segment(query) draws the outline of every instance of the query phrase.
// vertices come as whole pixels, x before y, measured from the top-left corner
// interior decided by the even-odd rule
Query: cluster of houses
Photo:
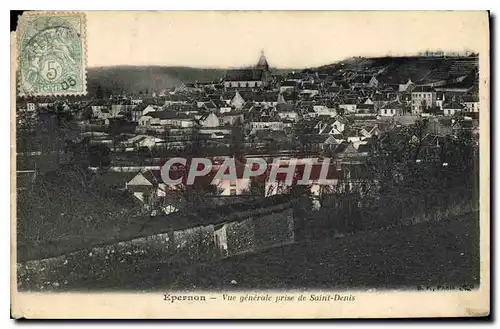
[[[411,124],[422,117],[430,117],[433,136],[450,134],[466,125],[477,130],[478,124],[479,103],[477,57],[470,55],[455,57],[447,68],[435,67],[426,71],[418,67],[432,60],[432,56],[413,59],[415,68],[402,70],[391,66],[345,66],[341,64],[332,69],[305,70],[298,72],[282,72],[271,69],[265,56],[262,52],[257,64],[252,67],[229,70],[219,81],[194,81],[169,90],[159,90],[150,95],[114,95],[107,99],[94,99],[87,101],[64,101],[58,107],[64,111],[74,111],[82,128],[96,141],[109,144],[127,151],[141,147],[154,148],[160,145],[184,147],[194,130],[208,141],[215,144],[230,144],[234,129],[242,129],[245,143],[263,142],[281,149],[292,142],[314,145],[323,157],[333,157],[347,164],[360,161],[367,152],[370,138],[388,130]],[[157,196],[164,197],[166,192],[157,170],[142,170],[126,183],[126,187],[142,202],[146,202],[145,192],[154,189]],[[34,117],[33,113],[52,106],[50,99],[36,104],[28,102],[18,111],[18,118]],[[250,183],[240,181],[237,186],[223,186],[221,194],[230,196],[244,193]],[[92,132],[93,127],[97,127],[100,132]],[[166,213],[176,208],[172,205]],[[123,138],[117,139],[117,133]]]

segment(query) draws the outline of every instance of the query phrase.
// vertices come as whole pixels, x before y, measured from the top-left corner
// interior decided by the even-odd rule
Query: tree
[[[87,137],[81,141],[76,143],[71,140],[66,140],[66,144],[64,148],[64,152],[70,154],[70,163],[78,167],[89,167],[87,166],[102,168],[108,167],[111,163],[110,149],[106,146],[101,144],[96,144],[94,145],[90,144],[90,139]]]
[[[427,130],[429,122],[428,119],[424,119],[416,121],[410,128],[409,131],[411,135],[411,143],[413,150],[413,154],[412,159],[415,161],[419,159],[420,153],[422,149],[424,139],[427,134]]]
[[[256,177],[251,177],[249,187],[242,194],[249,195],[260,197],[265,197],[266,192],[265,187],[265,177],[263,176],[258,176]]]
[[[81,114],[81,119],[84,120],[90,120],[92,118],[93,114],[92,108],[90,107],[88,107],[84,109]]]
[[[265,143],[265,147],[266,153],[271,155],[276,153],[277,152],[279,148],[275,140],[271,138],[266,138]]]
[[[243,130],[243,126],[240,120],[237,120],[235,124],[231,130],[231,152],[235,158],[240,159],[244,154],[244,144],[245,140]]]
[[[109,147],[106,146],[101,144],[96,144],[98,145],[91,145],[89,148],[89,162],[90,166],[94,167],[103,168],[110,166],[111,162],[110,151]]]
[[[441,208],[452,202],[474,194],[474,190],[477,186],[478,164],[478,153],[472,135],[467,131],[461,131],[455,136],[441,137],[427,134],[427,120],[422,120],[398,132],[388,132],[373,140],[367,162],[368,168],[373,178],[375,188],[370,190],[373,197],[371,203],[373,207],[378,209],[379,218],[392,218],[396,220],[414,213],[431,212]]]
[[[190,139],[190,143],[187,150],[189,156],[193,158],[198,156],[201,155],[202,151],[202,141],[200,137],[200,127],[195,122],[195,124],[191,129]]]

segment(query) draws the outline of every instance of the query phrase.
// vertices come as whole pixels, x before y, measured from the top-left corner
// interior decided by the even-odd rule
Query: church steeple
[[[265,71],[269,71],[269,65],[266,58],[264,54],[264,50],[261,50],[261,54],[258,62],[256,66],[257,69],[261,69]]]

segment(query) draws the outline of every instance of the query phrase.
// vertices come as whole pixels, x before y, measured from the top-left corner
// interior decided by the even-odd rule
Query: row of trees
[[[428,135],[428,122],[423,120],[401,131],[391,131],[373,139],[370,143],[370,152],[365,164],[359,165],[343,166],[344,178],[335,188],[325,187],[320,194],[322,207],[310,224],[311,235],[328,235],[340,231],[354,231],[400,224],[404,219],[444,211],[463,202],[473,205],[479,203],[479,152],[477,140],[468,130],[463,130],[454,135],[440,137]]]

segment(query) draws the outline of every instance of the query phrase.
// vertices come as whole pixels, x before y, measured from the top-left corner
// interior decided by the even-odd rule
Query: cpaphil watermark
[[[198,177],[212,177],[212,184],[224,180],[230,181],[234,185],[238,179],[250,179],[256,177],[264,177],[267,181],[272,183],[279,182],[289,186],[294,185],[307,185],[314,181],[318,184],[329,184],[329,174],[332,170],[332,166],[328,158],[320,160],[315,158],[303,159],[293,158],[287,159],[275,158],[270,162],[263,158],[250,158],[244,163],[238,161],[234,158],[227,158],[220,164],[214,164],[209,158],[192,158],[190,159],[177,157],[167,160],[161,168],[161,176],[164,183],[168,185],[177,185],[182,184],[193,185]]]

